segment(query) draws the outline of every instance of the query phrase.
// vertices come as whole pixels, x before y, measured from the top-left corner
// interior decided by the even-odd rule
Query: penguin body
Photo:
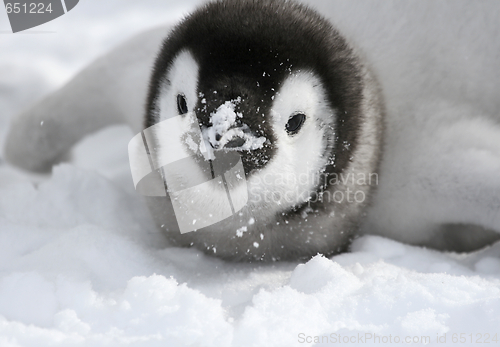
[[[294,2],[272,1],[226,1],[210,2],[192,14],[176,27],[165,41],[155,63],[150,86],[145,123],[146,128],[172,117],[194,114],[216,156],[222,151],[231,150],[241,155],[248,191],[237,193],[245,187],[234,186],[235,194],[248,195],[248,203],[230,217],[187,234],[181,234],[172,221],[173,214],[168,199],[153,197],[149,203],[157,220],[175,244],[196,247],[226,259],[247,260],[271,260],[307,258],[319,253],[332,254],[345,250],[349,240],[358,226],[375,184],[368,182],[376,176],[381,150],[383,111],[378,87],[370,72],[351,47],[329,23],[315,12]],[[204,213],[205,206],[220,205],[227,198],[225,189],[208,188],[188,198],[194,212],[193,223]],[[227,126],[216,123],[230,107],[234,116]],[[154,146],[153,156],[173,149]],[[185,175],[179,174],[177,180],[186,180]]]
[[[174,245],[196,247],[212,255],[232,260],[285,260],[307,258],[318,253],[329,255],[346,250],[352,237],[362,233],[374,233],[408,243],[449,250],[469,251],[494,241],[500,232],[498,169],[500,161],[499,127],[488,115],[496,104],[492,102],[484,110],[472,101],[453,99],[449,87],[444,94],[422,87],[436,76],[415,83],[411,81],[420,70],[415,64],[395,70],[408,73],[391,75],[396,48],[377,47],[369,57],[383,56],[376,71],[384,90],[384,100],[373,74],[350,43],[319,14],[292,1],[251,0],[239,1],[213,1],[197,10],[172,30],[161,28],[141,35],[92,64],[61,89],[26,111],[14,120],[6,145],[5,155],[9,161],[32,170],[46,170],[84,135],[110,124],[126,121],[136,133],[144,133],[169,119],[196,120],[207,151],[191,148],[187,142],[174,140],[173,144],[195,158],[185,171],[173,172],[171,186],[189,186],[194,178],[201,180],[212,178],[219,159],[227,154],[241,160],[246,188],[236,182],[229,190],[229,182],[191,195],[195,212],[202,215],[207,206],[221,206],[229,196],[233,202],[247,200],[225,219],[181,235],[172,200],[165,197],[147,197],[147,203],[157,223]],[[149,152],[153,161],[169,152],[168,146]],[[467,236],[458,237],[458,229],[466,230]],[[482,238],[484,229],[490,230],[490,236]],[[206,164],[215,157],[213,168]],[[410,10],[394,13],[414,13]]]

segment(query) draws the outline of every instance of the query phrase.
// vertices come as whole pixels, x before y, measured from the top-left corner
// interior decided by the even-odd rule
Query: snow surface
[[[351,345],[380,344],[409,338],[418,346],[426,335],[431,339],[429,345],[472,345],[481,340],[495,346],[494,337],[500,340],[500,243],[473,254],[443,253],[406,245],[380,237],[366,236],[355,241],[351,252],[327,259],[319,255],[306,263],[234,264],[206,256],[195,250],[170,247],[154,227],[140,196],[134,192],[127,159],[127,143],[133,135],[125,126],[105,130],[83,141],[74,152],[73,163],[58,165],[51,176],[38,176],[19,171],[0,159],[0,346],[332,346],[341,344],[325,340],[324,336],[338,339],[348,337]],[[59,86],[93,58],[132,33],[177,18],[188,11],[196,1],[179,2],[109,0],[99,3],[99,12],[91,2],[82,1],[68,14],[33,31],[56,31],[52,33],[9,35],[4,11],[0,11],[0,145],[7,129],[8,119],[32,100]],[[454,343],[454,337],[463,337],[467,343]]]

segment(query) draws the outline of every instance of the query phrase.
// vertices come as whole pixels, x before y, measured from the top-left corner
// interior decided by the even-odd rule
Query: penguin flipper
[[[135,133],[141,130],[149,78],[153,63],[162,41],[169,32],[169,28],[161,27],[139,34],[93,62],[60,89],[50,94],[12,119],[5,145],[4,152],[5,158],[14,165],[31,171],[42,172],[50,171],[51,167],[67,155],[72,146],[86,135],[113,124],[126,123],[130,125]]]

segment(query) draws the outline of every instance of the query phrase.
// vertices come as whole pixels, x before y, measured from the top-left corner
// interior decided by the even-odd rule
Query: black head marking
[[[266,122],[275,94],[288,74],[301,69],[309,69],[319,76],[325,88],[328,101],[336,113],[336,126],[335,153],[329,153],[331,163],[324,173],[340,173],[348,165],[358,139],[362,98],[361,64],[346,42],[327,20],[305,6],[292,1],[270,0],[219,0],[207,4],[196,11],[179,24],[164,42],[154,66],[147,103],[146,127],[153,125],[157,118],[159,92],[172,62],[181,50],[189,50],[199,65],[199,79],[198,92],[204,96],[204,104],[198,101],[196,112],[201,124],[208,126],[210,114],[226,101],[241,97],[241,102],[238,106],[244,115],[244,120],[253,132],[268,139],[264,147],[248,156],[242,155],[246,171],[260,168],[267,163],[275,151],[273,134],[270,122]],[[290,130],[302,121],[298,118],[290,124]]]

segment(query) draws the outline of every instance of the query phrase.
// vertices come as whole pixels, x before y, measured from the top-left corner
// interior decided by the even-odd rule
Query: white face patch
[[[198,86],[199,66],[189,50],[182,50],[174,59],[169,70],[166,75],[159,99],[159,116],[158,123],[174,117],[180,117],[175,123],[178,128],[163,132],[156,132],[154,136],[170,136],[158,142],[169,144],[150,150],[157,158],[169,157],[168,151],[183,152],[182,157],[188,157],[192,155],[203,156],[207,159],[206,153],[208,146],[203,142],[201,137],[193,136],[193,127],[199,127],[194,110],[198,100]],[[190,186],[192,180],[204,175],[198,165],[194,162],[183,161],[169,176],[168,185],[174,187]],[[196,193],[210,197],[210,203],[217,206],[226,200],[226,192],[216,184],[200,187],[209,191]],[[185,97],[188,113],[180,115],[178,110],[177,99],[178,94]],[[201,203],[206,200],[194,195],[190,199]],[[203,205],[198,209],[203,210]]]
[[[167,73],[164,80],[158,103],[159,107],[159,117],[157,123],[179,116],[179,120],[174,123],[179,125],[177,130],[171,129],[170,133],[155,132],[155,136],[160,137],[164,135],[170,137],[167,139],[158,140],[158,143],[166,143],[168,140],[168,145],[161,146],[150,150],[153,156],[157,158],[169,157],[169,151],[183,152],[185,157],[196,153],[201,147],[200,139],[196,140],[191,137],[184,137],[191,126],[197,126],[197,124],[192,124],[196,119],[193,110],[197,101],[197,90],[199,66],[192,55],[189,51],[185,50],[179,53],[174,59],[170,69]],[[185,98],[188,110],[187,114],[180,116],[177,103],[177,96],[182,94]],[[183,174],[181,171],[176,179],[172,179],[172,184],[178,185],[187,184],[183,178]]]
[[[181,94],[185,97],[188,109],[191,113],[197,102],[198,94],[197,96],[199,68],[198,64],[192,55],[189,51],[184,50],[179,53],[173,61],[171,67],[166,76],[165,81],[160,94],[159,107],[159,119],[155,121],[159,122],[179,115],[177,104],[177,95]]]
[[[197,103],[198,95],[197,96],[199,68],[198,64],[192,55],[188,50],[182,50],[174,59],[169,70],[165,76],[158,103],[159,107],[159,115],[157,121],[159,123],[168,119],[180,116],[177,103],[177,96],[182,95],[186,101],[188,113],[181,116],[185,124],[196,122],[196,118],[193,110]],[[190,137],[184,137],[186,131],[179,129],[178,134],[178,139],[170,139],[170,142],[174,141],[178,141],[177,145],[166,146],[156,149],[159,157],[164,156],[162,151],[171,151],[180,146],[186,150],[191,154],[195,154],[205,150],[205,145],[201,143],[201,139],[194,139]]]
[[[148,143],[159,144],[148,147],[151,155],[155,168],[162,167],[162,177],[167,186],[169,194],[181,232],[186,232],[211,225],[228,217],[242,209],[248,200],[246,186],[240,183],[246,181],[241,160],[221,174],[218,164],[209,163],[208,159],[214,159],[209,142],[204,141],[194,109],[198,101],[198,84],[199,66],[190,52],[186,50],[180,52],[173,61],[171,66],[165,77],[158,101],[159,113],[157,124],[143,131]],[[179,94],[183,96],[186,102],[187,112],[181,114],[177,102]]]
[[[271,214],[278,212],[307,201],[313,192],[321,185],[320,174],[326,166],[329,159],[324,153],[327,147],[333,147],[334,135],[334,111],[329,106],[325,91],[319,78],[313,73],[309,71],[299,71],[286,78],[281,88],[276,94],[271,111],[270,119],[276,140],[276,152],[264,169],[249,177],[249,203]],[[286,126],[292,116],[300,113],[306,116],[304,123],[296,134],[287,133]]]

